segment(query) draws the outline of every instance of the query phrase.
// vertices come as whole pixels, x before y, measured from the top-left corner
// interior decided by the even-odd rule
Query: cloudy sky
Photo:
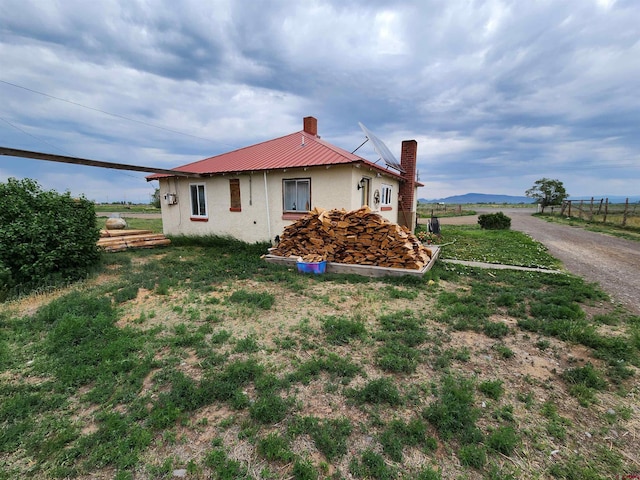
[[[365,140],[357,122],[365,124],[399,157],[401,140],[417,139],[422,198],[436,198],[473,192],[521,195],[540,177],[559,178],[572,196],[640,195],[640,3],[636,0],[303,0],[114,0],[84,1],[1,0],[0,5],[0,146],[124,163],[169,168],[301,130],[303,116],[315,116],[323,139],[351,151]],[[43,187],[102,201],[147,202],[157,182],[147,183],[142,174],[0,156],[0,182],[10,177],[36,179]],[[379,159],[368,143],[357,152],[372,161]]]

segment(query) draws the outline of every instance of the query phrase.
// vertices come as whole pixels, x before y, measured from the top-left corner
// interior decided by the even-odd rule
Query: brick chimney
[[[399,214],[398,223],[407,227],[412,231],[415,231],[416,221],[415,199],[416,189],[417,151],[417,141],[413,140],[404,140],[402,144],[401,159],[400,163],[405,172],[401,174],[404,180],[399,187],[399,197],[398,208]]]
[[[317,136],[317,119],[311,116],[308,116],[303,118],[303,131],[314,136]]]

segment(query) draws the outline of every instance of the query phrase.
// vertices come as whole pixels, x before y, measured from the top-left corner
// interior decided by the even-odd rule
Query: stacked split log
[[[116,252],[125,250],[129,248],[152,248],[158,246],[168,245],[172,242],[162,234],[155,234],[149,230],[101,230],[100,235],[101,237],[96,244],[108,252]]]
[[[314,209],[306,216],[285,228],[278,245],[270,253],[277,256],[310,258],[332,262],[406,269],[420,269],[430,262],[432,251],[426,247],[406,228],[390,222],[367,207],[355,211]]]

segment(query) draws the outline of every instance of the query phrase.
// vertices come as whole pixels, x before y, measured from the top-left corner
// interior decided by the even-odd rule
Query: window
[[[241,212],[240,180],[239,179],[229,179],[230,195],[230,211],[237,212]]]
[[[392,210],[392,188],[390,185],[382,184],[381,189],[381,210]]]
[[[191,208],[191,216],[198,218],[206,218],[207,214],[205,188],[205,184],[190,184]]]
[[[310,179],[287,179],[283,180],[283,210],[289,212],[294,212],[298,211],[305,212],[309,210],[311,205],[310,190]]]
[[[361,206],[370,206],[370,182],[371,182],[370,178],[362,177],[357,187],[361,190]]]

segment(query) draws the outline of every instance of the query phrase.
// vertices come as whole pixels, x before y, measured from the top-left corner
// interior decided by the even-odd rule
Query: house
[[[247,242],[273,241],[284,229],[314,207],[329,209],[339,208],[354,210],[366,205],[389,220],[414,230],[416,218],[417,194],[416,169],[417,144],[415,140],[402,141],[401,168],[397,170],[372,162],[324,141],[318,135],[317,120],[313,117],[304,117],[301,131],[178,167],[172,170],[194,173],[193,177],[174,176],[165,173],[149,175],[146,180],[159,180],[163,226],[165,235],[212,235],[231,236]]]

